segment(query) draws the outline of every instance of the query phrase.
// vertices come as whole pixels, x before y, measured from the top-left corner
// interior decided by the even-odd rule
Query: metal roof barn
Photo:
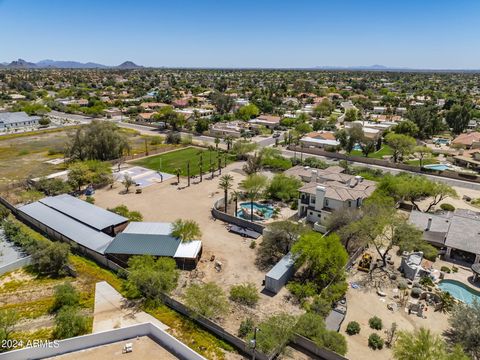
[[[113,238],[100,231],[94,229],[66,215],[51,208],[40,202],[36,202],[20,207],[19,210],[34,220],[42,224],[56,232],[84,247],[102,254]]]
[[[128,219],[112,212],[91,204],[87,202],[66,194],[56,196],[43,198],[39,202],[67,216],[76,220],[97,230],[102,230],[127,222]]]
[[[104,252],[110,254],[143,255],[163,256],[172,257],[174,256],[181,241],[180,240],[168,235],[152,234],[142,234],[126,233],[124,232],[117,235]]]

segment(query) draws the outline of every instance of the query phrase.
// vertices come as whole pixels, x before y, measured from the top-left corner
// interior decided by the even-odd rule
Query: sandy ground
[[[458,208],[469,209],[475,211],[480,211],[480,208],[472,205],[468,201],[463,200],[463,196],[468,196],[473,199],[480,198],[480,191],[476,190],[459,187],[454,186],[453,189],[457,192],[458,196],[457,198],[453,198],[449,197],[442,201],[436,205],[435,209],[440,209],[440,205],[443,203],[448,203]],[[431,199],[428,199],[418,202],[420,209],[425,210],[427,209]]]
[[[84,350],[72,352],[50,358],[48,359],[80,360],[93,359],[112,360],[120,358],[123,359],[139,360],[148,359],[157,359],[174,360],[179,358],[171,353],[147,336],[142,336],[134,339],[128,339],[113,343]],[[128,343],[132,344],[132,352],[128,353],[123,353],[123,348]]]
[[[104,208],[114,207],[123,203],[131,210],[136,210],[142,213],[145,221],[171,222],[179,218],[192,219],[199,223],[202,232],[203,252],[202,258],[195,271],[183,274],[178,288],[181,292],[187,283],[193,281],[214,282],[221,286],[227,293],[231,285],[247,282],[252,282],[261,290],[265,274],[254,265],[256,250],[249,247],[252,240],[227,232],[225,223],[212,219],[211,210],[214,202],[223,196],[222,190],[218,188],[219,176],[212,180],[208,174],[201,183],[192,183],[191,187],[186,187],[186,179],[181,178],[180,185],[176,186],[176,178],[144,188],[141,194],[130,193],[123,194],[123,185],[116,183],[112,189],[106,188],[97,191],[95,195],[95,204]],[[283,311],[294,313],[302,313],[298,308],[284,300],[288,290],[284,289],[274,297],[260,293],[260,301],[255,309],[232,307],[232,312],[222,324],[235,334],[241,321],[248,316],[257,316],[261,318],[268,314]],[[223,169],[222,174],[230,174],[234,177],[235,187],[245,177],[240,170],[244,163],[233,163]],[[215,261],[210,261],[212,256],[223,264],[221,272],[215,271]],[[180,295],[178,290],[175,295]],[[261,241],[260,237],[257,242]]]
[[[129,306],[129,303],[110,285],[104,281],[96,284],[95,291],[94,316],[92,333],[100,332],[147,322],[150,322],[164,331],[169,328],[164,324],[150,315],[142,311],[138,311],[135,306]]]
[[[414,314],[408,315],[404,308],[399,308],[394,311],[388,309],[387,304],[395,302],[394,295],[396,286],[388,280],[385,282],[392,285],[382,286],[382,290],[388,295],[384,298],[377,295],[375,288],[363,286],[359,289],[349,288],[346,295],[348,307],[347,316],[342,324],[340,332],[346,336],[348,345],[348,349],[347,358],[354,360],[385,360],[393,358],[391,350],[385,347],[381,350],[371,350],[368,346],[368,338],[370,334],[376,332],[384,339],[386,338],[386,330],[390,328],[394,321],[398,326],[398,330],[412,331],[421,327],[425,327],[436,333],[441,334],[448,328],[448,315],[440,312],[434,312],[431,307],[425,312],[426,318],[421,318]],[[367,274],[359,271],[354,267],[350,273],[348,279],[349,283],[354,282],[363,283],[367,278]],[[361,330],[359,334],[352,336],[348,336],[345,332],[346,327],[350,321],[356,321],[361,325]],[[373,316],[377,316],[381,318],[383,322],[383,329],[379,331],[371,329],[368,324],[368,320]],[[437,260],[434,265],[434,269],[440,269],[442,265],[452,266],[452,264]],[[398,268],[400,264],[400,258],[397,256],[393,256],[394,263],[394,268]]]

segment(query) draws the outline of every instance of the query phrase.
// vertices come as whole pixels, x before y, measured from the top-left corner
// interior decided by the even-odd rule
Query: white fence
[[[32,260],[31,256],[29,256],[17,260],[7,264],[0,267],[0,275],[2,275],[6,273],[23,267],[31,264],[31,260]]]

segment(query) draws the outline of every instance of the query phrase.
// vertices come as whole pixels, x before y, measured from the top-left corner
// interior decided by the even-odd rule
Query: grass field
[[[382,156],[392,155],[393,153],[392,149],[387,145],[383,145],[381,149],[379,151],[372,153],[371,153],[367,156],[370,158],[374,158],[381,159],[384,157]],[[355,150],[351,152],[351,156],[364,156],[362,152],[359,150]]]
[[[192,147],[182,149],[173,151],[167,153],[149,157],[132,162],[133,164],[151,169],[168,173],[175,174],[176,168],[180,169],[182,176],[187,176],[187,163],[190,162],[190,175],[198,175],[200,172],[200,157],[203,156],[203,172],[207,174],[210,170],[210,163],[216,168],[218,167],[218,152]],[[225,159],[228,164],[234,161],[234,157],[224,153],[220,153],[221,162],[223,167]]]

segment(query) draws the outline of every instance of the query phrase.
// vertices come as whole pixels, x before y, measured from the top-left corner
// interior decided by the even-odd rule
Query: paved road
[[[461,187],[463,188],[476,190],[480,191],[480,184],[462,180],[446,178],[428,174],[423,174],[427,177],[431,179],[436,181],[445,183],[451,186]],[[393,174],[397,174],[401,172],[408,172],[408,171],[381,166],[369,164],[358,162],[349,162],[354,165],[366,167],[374,169],[379,169],[385,172],[389,172]],[[317,155],[303,153],[303,158],[309,157],[313,157],[324,161],[331,164],[338,164],[339,160]],[[285,157],[294,158],[294,152],[289,150],[283,149],[282,153]],[[297,152],[296,156],[300,158],[300,153]]]

